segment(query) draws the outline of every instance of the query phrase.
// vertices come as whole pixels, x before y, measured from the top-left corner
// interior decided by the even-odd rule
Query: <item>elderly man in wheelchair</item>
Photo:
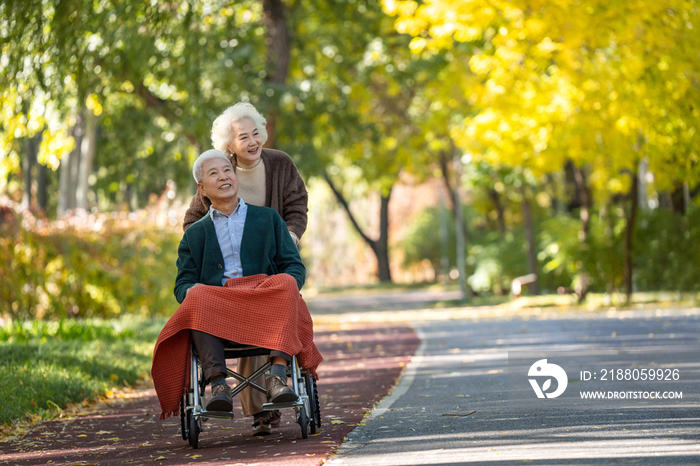
[[[209,150],[199,156],[193,165],[193,174],[200,192],[211,200],[210,212],[186,230],[178,248],[177,275],[174,292],[180,306],[161,332],[154,350],[152,375],[162,410],[161,420],[180,412],[184,437],[197,449],[197,436],[201,428],[201,418],[233,418],[232,390],[225,380],[231,375],[240,382],[233,392],[238,393],[247,386],[264,391],[254,380],[266,370],[266,411],[293,406],[300,415],[298,419],[305,439],[307,423],[314,430],[321,423],[315,384],[316,368],[323,359],[313,342],[313,324],[307,308],[299,292],[304,283],[306,270],[284,222],[275,210],[246,204],[238,195],[238,186],[234,168],[226,155],[217,150]],[[268,354],[271,360],[248,379],[226,368],[226,358],[245,356],[261,352]],[[206,385],[211,385],[211,394],[204,407],[200,406]],[[287,373],[292,374],[293,388],[288,387]],[[182,372],[172,371],[179,363],[185,366]]]

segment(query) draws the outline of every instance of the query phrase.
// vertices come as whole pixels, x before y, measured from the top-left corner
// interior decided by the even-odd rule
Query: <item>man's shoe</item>
[[[262,416],[254,421],[252,425],[253,428],[252,433],[253,436],[263,436],[271,434],[271,427],[269,423],[269,420],[267,416]]]
[[[221,411],[228,412],[232,411],[232,401],[231,388],[226,384],[212,384],[212,388],[211,390],[212,394],[207,404],[206,409],[208,411]]]
[[[288,387],[285,379],[283,379],[276,375],[268,374],[267,379],[267,398],[269,403],[283,403],[296,401],[298,397],[292,389]]]

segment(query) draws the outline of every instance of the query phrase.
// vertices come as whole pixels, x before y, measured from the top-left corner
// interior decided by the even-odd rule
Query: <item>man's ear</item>
[[[204,187],[202,183],[198,183],[197,186],[198,191],[203,195],[203,196],[208,198],[208,197],[204,189]]]

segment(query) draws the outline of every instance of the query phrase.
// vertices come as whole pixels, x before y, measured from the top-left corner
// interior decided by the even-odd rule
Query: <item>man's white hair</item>
[[[205,161],[216,158],[220,158],[226,160],[230,165],[231,162],[228,156],[221,151],[215,149],[211,149],[206,151],[197,157],[193,165],[192,173],[195,180],[198,184],[202,182],[202,166]]]
[[[212,127],[212,143],[214,148],[226,154],[231,155],[228,146],[232,141],[234,136],[232,127],[232,123],[247,117],[251,118],[255,123],[262,139],[263,146],[269,137],[266,128],[267,121],[251,103],[240,102],[228,108],[219,116],[214,121]]]

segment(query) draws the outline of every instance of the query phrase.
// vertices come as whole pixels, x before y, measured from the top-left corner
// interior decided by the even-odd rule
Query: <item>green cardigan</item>
[[[253,206],[249,204],[242,237],[240,254],[243,276],[262,274],[272,275],[282,273],[287,273],[296,279],[300,291],[305,281],[306,270],[285,223],[277,212],[273,208]],[[174,291],[178,303],[183,303],[188,289],[197,283],[221,287],[224,273],[224,260],[211,216],[207,214],[188,228],[185,232],[179,246],[177,265],[178,271]]]

